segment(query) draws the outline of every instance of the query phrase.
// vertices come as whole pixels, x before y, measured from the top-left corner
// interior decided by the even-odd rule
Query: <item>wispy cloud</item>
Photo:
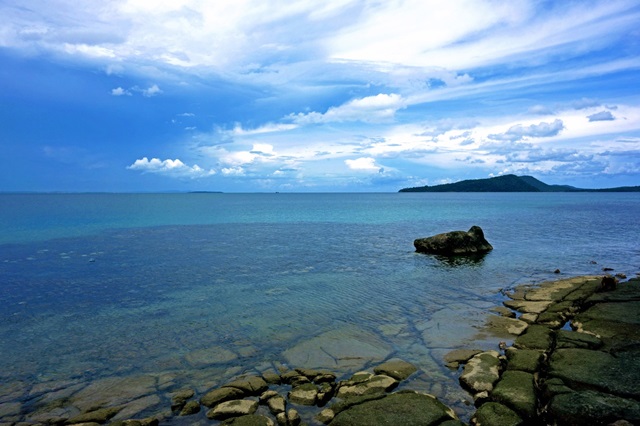
[[[395,116],[396,112],[407,105],[400,95],[391,93],[393,94],[380,94],[352,100],[342,105],[330,108],[324,113],[315,112],[291,114],[287,118],[298,124],[310,124],[351,121],[374,122],[383,122],[392,120]]]
[[[495,140],[516,141],[526,138],[536,138],[556,136],[561,131],[564,129],[564,125],[561,119],[555,119],[552,123],[542,122],[538,124],[533,124],[526,126],[520,124],[510,127],[505,133],[491,134],[488,137]]]
[[[419,182],[429,179],[523,171],[572,175],[590,172],[615,173],[633,169],[632,156],[614,156],[622,144],[627,152],[640,151],[640,103],[629,89],[638,83],[640,56],[637,44],[640,6],[636,0],[587,0],[580,2],[521,0],[510,2],[455,0],[444,2],[413,0],[383,2],[366,0],[291,1],[267,0],[150,2],[135,0],[71,3],[64,0],[36,1],[27,6],[17,0],[0,2],[0,45],[5,53],[18,52],[25,57],[88,71],[100,84],[97,94],[119,97],[118,108],[128,108],[143,100],[153,104],[153,123],[137,130],[121,145],[144,146],[127,152],[126,161],[148,154],[129,165],[129,170],[184,179],[205,177],[236,182],[268,182],[288,188],[306,188],[318,181],[341,188],[351,185],[398,184],[398,179]],[[174,159],[159,159],[159,146]],[[170,122],[173,133],[160,124]],[[106,143],[95,149],[110,150]]]

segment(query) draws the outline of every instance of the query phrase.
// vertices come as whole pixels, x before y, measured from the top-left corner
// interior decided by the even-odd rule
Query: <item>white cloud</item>
[[[132,92],[136,92],[140,93],[145,97],[152,97],[161,94],[162,92],[158,85],[155,84],[145,89],[135,86],[130,89],[126,89],[119,87],[112,89],[111,95],[116,96],[121,96],[125,95],[128,96],[132,96]],[[178,116],[186,116],[188,115],[181,114]]]
[[[211,176],[217,173],[214,169],[206,170],[197,165],[189,166],[185,164],[179,159],[172,160],[172,159],[161,160],[157,158],[152,158],[150,161],[146,156],[141,159],[137,159],[134,163],[127,167],[127,169],[138,171],[145,173],[154,173],[167,175],[175,177],[188,178],[201,178]]]
[[[355,99],[337,107],[331,107],[324,113],[315,112],[305,113],[291,114],[287,117],[298,124],[307,124],[337,122],[355,121],[370,122],[383,122],[392,120],[398,110],[406,106],[405,100],[400,95],[392,93],[393,94],[380,94],[373,96]]]
[[[384,168],[380,166],[375,163],[375,159],[370,157],[363,157],[355,159],[348,159],[343,162],[351,169],[355,171],[372,172],[374,173],[379,172],[383,172]]]
[[[121,88],[123,87],[118,87],[113,89],[112,88],[111,94],[114,96],[130,96],[133,94],[128,90]]]
[[[285,123],[268,123],[262,126],[258,127],[254,129],[244,129],[238,122],[231,133],[232,135],[241,136],[259,135],[259,134],[279,132],[291,130],[295,129],[300,126],[295,124]]]
[[[162,93],[162,91],[157,84],[153,84],[153,85],[145,89],[139,89],[143,96],[148,97],[152,97],[158,95]]]
[[[231,167],[229,168],[223,168],[221,169],[221,173],[225,176],[244,176],[245,174],[245,170],[241,167]]]
[[[532,124],[528,126],[524,126],[520,124],[511,127],[504,133],[487,135],[490,139],[506,141],[516,141],[531,137],[536,138],[556,136],[565,128],[562,120],[557,119],[550,123],[542,122],[538,124]]]

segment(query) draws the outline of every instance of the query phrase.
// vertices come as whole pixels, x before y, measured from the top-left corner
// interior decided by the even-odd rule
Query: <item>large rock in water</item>
[[[454,231],[440,234],[425,238],[415,239],[414,244],[416,252],[449,256],[462,255],[468,255],[485,253],[493,249],[490,243],[484,238],[484,234],[481,228],[477,226],[472,226],[467,232],[461,231]]]

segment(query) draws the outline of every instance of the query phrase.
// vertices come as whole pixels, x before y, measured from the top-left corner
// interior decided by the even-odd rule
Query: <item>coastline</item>
[[[469,392],[477,409],[471,418],[471,424],[609,424],[617,421],[640,422],[640,392],[635,385],[640,379],[640,277],[620,282],[615,289],[600,291],[602,276],[582,276],[530,285],[521,285],[505,293],[508,298],[502,307],[497,306],[487,313],[487,331],[496,337],[496,350],[458,350],[444,356],[444,360],[459,376],[461,386]],[[203,421],[221,402],[252,400],[246,415],[262,423],[261,417],[286,425],[302,421],[312,424],[358,424],[362,410],[369,406],[390,415],[410,416],[409,406],[423,407],[418,416],[424,415],[424,410],[436,410],[434,424],[463,425],[453,410],[411,391],[411,382],[420,372],[415,366],[398,359],[378,361],[381,357],[371,356],[374,372],[358,373],[341,380],[331,371],[299,368],[257,369],[261,374],[253,376],[239,376],[235,382],[208,386],[204,383],[197,389],[176,389],[169,375],[110,378],[85,386],[69,383],[29,390],[30,397],[40,397],[38,405],[27,407],[10,396],[22,394],[19,385],[5,386],[0,395],[0,425],[79,424],[149,425],[156,424],[184,424],[189,415]],[[215,400],[205,396],[234,389],[233,396]],[[276,398],[289,411],[272,410]],[[215,417],[227,421],[240,418],[236,414]],[[376,350],[370,346],[359,350]]]

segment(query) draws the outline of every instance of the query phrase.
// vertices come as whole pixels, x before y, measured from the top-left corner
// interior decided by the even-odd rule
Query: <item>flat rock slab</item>
[[[373,369],[376,374],[383,374],[387,376],[391,377],[399,381],[407,379],[410,375],[414,373],[418,370],[416,366],[403,360],[397,358],[389,360],[378,366]]]
[[[512,409],[524,419],[533,419],[536,415],[537,397],[535,387],[533,374],[521,371],[509,370],[504,373],[492,392],[490,397],[495,401],[501,403]]]
[[[640,402],[633,400],[618,397],[593,391],[584,391],[559,394],[552,399],[549,408],[549,412],[558,424],[577,425],[607,425],[623,419],[629,422],[628,424],[640,424]]]
[[[636,326],[640,326],[640,301],[630,301],[626,302],[615,302],[599,303],[583,312],[578,315],[576,319],[579,321],[583,322],[587,320],[603,320],[623,323]]]
[[[227,349],[220,346],[213,346],[208,348],[196,350],[188,353],[185,356],[185,360],[194,367],[198,368],[215,364],[223,364],[234,361],[238,358],[237,354]]]
[[[533,373],[538,370],[543,359],[543,353],[538,350],[519,349],[513,348],[507,348],[506,353],[508,361],[507,369],[512,370],[523,371]]]
[[[586,333],[583,333],[565,330],[558,330],[556,333],[556,349],[567,349],[571,348],[592,349],[597,349],[603,346],[602,340],[594,335]]]
[[[523,349],[534,349],[546,351],[550,349],[553,343],[552,332],[548,327],[540,325],[530,325],[527,329],[525,333],[521,335],[515,340],[514,345],[516,348]]]
[[[595,293],[586,300],[590,303],[603,302],[613,302],[620,301],[624,302],[631,301],[640,301],[640,278],[633,278],[626,282],[619,283],[615,291],[599,292]]]
[[[334,370],[350,370],[363,369],[368,363],[379,362],[389,357],[392,351],[391,346],[375,335],[359,328],[351,326],[327,332],[303,342],[292,348],[286,350],[283,354],[289,364],[295,366],[304,366],[310,368],[328,368]]]
[[[100,407],[122,405],[145,396],[156,393],[156,377],[145,375],[140,376],[116,377],[111,377],[95,381],[72,396],[70,400],[71,404],[84,412]]]
[[[591,276],[582,276],[580,277],[575,277],[563,280],[544,282],[537,286],[524,285],[517,288],[513,293],[509,294],[509,297],[515,300],[538,301],[559,301],[564,299],[574,292],[579,291],[572,299],[576,299],[580,297],[587,297],[592,294],[595,288],[589,287],[588,292],[583,295],[579,290],[586,284],[590,282],[595,283],[601,277]]]
[[[494,402],[489,402],[484,404],[478,409],[474,415],[475,424],[482,426],[520,426],[524,424],[523,420],[518,415],[518,414],[509,408],[501,404]]]
[[[499,353],[495,351],[488,351],[476,355],[468,361],[459,380],[464,386],[476,393],[493,390],[494,384],[500,379],[500,369],[501,363],[499,359]]]
[[[258,401],[248,400],[233,400],[220,403],[213,409],[208,411],[206,415],[209,419],[222,420],[232,417],[254,414],[257,409],[259,404]]]
[[[573,389],[592,388],[605,392],[625,397],[640,399],[640,355],[640,351],[621,352],[614,356],[608,353],[593,350],[579,349],[559,349],[554,352],[550,359],[548,377],[558,377]]]
[[[364,381],[350,385],[344,385],[339,388],[338,393],[338,397],[343,398],[354,396],[359,396],[376,393],[383,393],[388,391],[397,386],[398,381],[391,377],[384,375],[375,375]]]
[[[225,388],[234,388],[239,389],[248,395],[258,395],[267,390],[268,390],[268,385],[264,379],[260,377],[256,376],[249,376],[228,383],[222,386]]]
[[[209,407],[213,407],[222,402],[226,401],[240,398],[244,397],[245,393],[241,390],[237,388],[231,387],[222,387],[222,388],[211,390],[201,397],[200,401],[202,405]]]
[[[516,310],[523,313],[534,313],[539,314],[543,312],[548,308],[552,301],[538,301],[508,300],[502,303],[507,307]]]
[[[602,340],[604,349],[616,349],[623,348],[631,343],[640,343],[640,301],[631,301],[627,302],[609,302],[599,303],[579,314],[575,317],[572,323],[578,330],[594,334],[598,336]]]
[[[238,417],[234,417],[227,420],[221,423],[222,425],[245,426],[274,426],[274,422],[269,418],[261,415],[252,414]]]
[[[482,353],[482,350],[460,349],[456,349],[447,353],[444,357],[444,361],[448,363],[454,362],[459,363],[465,363],[476,355]]]
[[[527,322],[517,319],[494,315],[489,315],[485,324],[486,330],[497,337],[507,338],[509,337],[518,336],[525,332],[529,325]]]
[[[331,426],[359,426],[382,425],[425,426],[432,426],[439,425],[448,420],[454,420],[455,416],[452,411],[433,396],[411,392],[399,392],[380,399],[370,401],[354,406],[338,413],[331,422]]]

